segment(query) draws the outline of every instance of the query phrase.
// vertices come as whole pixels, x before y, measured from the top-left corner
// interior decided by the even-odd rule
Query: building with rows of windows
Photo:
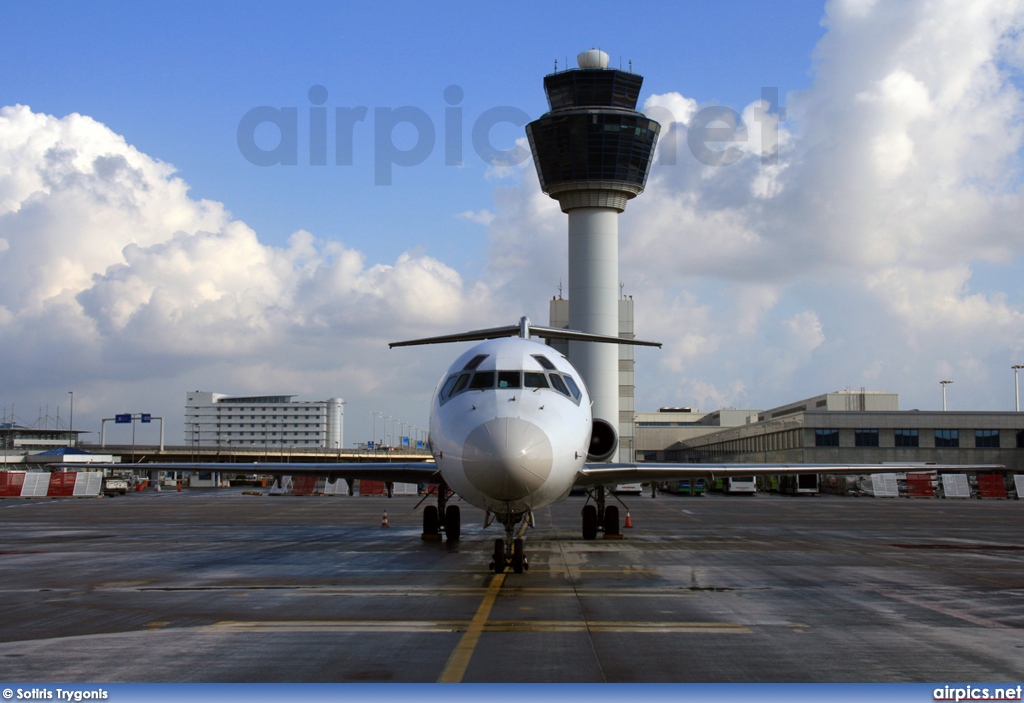
[[[688,461],[702,463],[848,463],[913,462],[1002,464],[1012,471],[1024,471],[1024,413],[992,411],[899,411],[897,394],[865,391],[840,391],[792,403],[768,411],[732,410],[703,414],[693,411],[642,414],[637,417],[639,458],[646,461]],[[662,415],[667,422],[657,422]]]
[[[264,448],[322,448],[338,450],[344,447],[343,427],[344,413],[344,401],[338,397],[323,401],[293,401],[294,395],[276,395],[236,397],[205,391],[187,392],[185,441],[190,446],[202,446]]]

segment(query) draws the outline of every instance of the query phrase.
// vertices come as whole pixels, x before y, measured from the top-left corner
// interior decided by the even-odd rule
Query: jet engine
[[[613,425],[607,421],[599,418],[594,418],[592,424],[592,432],[588,452],[588,460],[599,462],[608,460],[614,453],[618,445],[618,436],[617,431]]]

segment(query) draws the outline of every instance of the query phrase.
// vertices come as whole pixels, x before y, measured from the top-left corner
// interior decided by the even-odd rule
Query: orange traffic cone
[[[177,492],[182,492],[182,485],[180,479],[177,483]]]
[[[625,520],[624,527],[627,528],[632,528],[633,526],[629,510],[627,510],[626,518]]]
[[[384,510],[382,518],[381,527],[389,527],[387,512],[388,511]]]

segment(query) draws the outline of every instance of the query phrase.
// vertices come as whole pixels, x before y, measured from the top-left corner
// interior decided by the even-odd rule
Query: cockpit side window
[[[472,371],[477,369],[482,362],[486,359],[488,355],[476,355],[468,362],[464,368],[464,370],[468,371]]]
[[[454,374],[447,379],[438,396],[439,404],[443,405],[445,402],[465,389],[470,379],[471,374],[467,372],[458,374]]]
[[[508,388],[515,389],[521,387],[520,375],[520,371],[498,371],[498,388]]]
[[[495,377],[495,371],[479,371],[474,374],[469,386],[470,389],[489,389],[494,387]]]
[[[524,371],[524,388],[548,388],[549,385],[544,374],[539,372]]]
[[[470,373],[462,373],[458,378],[457,382],[452,390],[451,395],[455,395],[465,389],[469,381],[470,377]]]
[[[579,400],[581,394],[579,388],[571,376],[567,375],[564,378],[565,382],[568,386],[572,394],[575,399]]]
[[[551,373],[550,378],[552,386],[555,390],[567,396],[571,396],[569,391],[561,377],[555,373]]]
[[[539,354],[533,355],[533,357],[541,366],[543,368],[547,370],[555,370],[556,367],[554,365],[546,356]]]
[[[439,396],[442,401],[449,397],[458,379],[458,375],[456,374],[448,378],[441,390]]]

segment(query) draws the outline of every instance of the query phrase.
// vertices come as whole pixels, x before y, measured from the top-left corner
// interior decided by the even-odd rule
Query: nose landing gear
[[[524,542],[522,535],[527,527],[532,523],[532,515],[524,514],[507,514],[503,516],[497,516],[504,526],[506,534],[505,539],[497,538],[494,542],[494,549],[490,569],[496,573],[501,573],[510,565],[514,573],[520,574],[529,569],[529,564],[524,552]],[[522,522],[518,537],[516,535],[516,526]]]

